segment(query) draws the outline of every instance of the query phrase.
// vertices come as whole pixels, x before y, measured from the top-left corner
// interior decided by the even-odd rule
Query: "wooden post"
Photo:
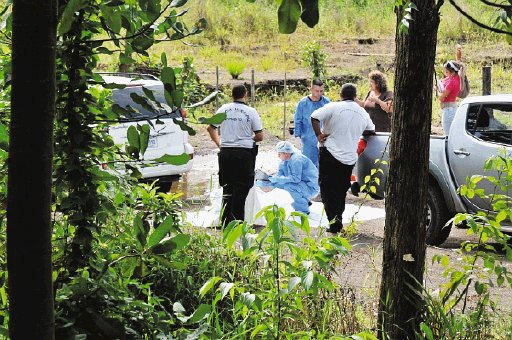
[[[286,102],[287,78],[287,72],[285,69],[284,78],[283,99],[284,103],[283,110],[283,140],[286,140],[286,122],[287,124],[286,115]]]
[[[215,87],[217,92],[219,89],[219,66],[216,66],[216,85]],[[215,99],[215,103],[216,111],[217,111],[219,107],[218,98],[218,96],[217,95]]]
[[[255,107],[255,77],[254,69],[252,69],[251,72],[251,106],[254,107]]]
[[[484,65],[482,68],[482,95],[490,95],[491,93],[491,65]]]

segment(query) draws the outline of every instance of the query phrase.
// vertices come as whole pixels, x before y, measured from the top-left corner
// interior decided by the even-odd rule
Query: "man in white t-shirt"
[[[244,85],[235,85],[232,90],[233,101],[218,108],[217,113],[226,113],[226,119],[220,124],[210,125],[206,128],[212,140],[220,149],[218,156],[219,168],[219,182],[223,189],[221,224],[226,225],[233,220],[244,220],[244,208],[247,195],[254,182],[254,172],[257,149],[256,142],[263,141],[263,130],[261,120],[257,111],[246,104],[247,98],[247,90]],[[216,129],[220,128],[220,136]]]
[[[341,231],[343,227],[342,220],[342,215],[345,209],[345,201],[347,190],[349,189],[352,170],[357,160],[357,147],[360,136],[374,132],[375,127],[367,112],[354,101],[357,95],[356,88],[353,84],[348,83],[343,85],[340,92],[341,102],[332,102],[313,112],[311,116],[312,126],[320,146],[319,159],[319,182],[322,201],[328,218],[331,223],[328,231],[334,233]],[[320,129],[320,121],[324,127]]]

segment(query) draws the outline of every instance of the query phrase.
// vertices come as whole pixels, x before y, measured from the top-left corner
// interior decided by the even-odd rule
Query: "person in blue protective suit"
[[[276,149],[281,162],[277,173],[268,179],[271,183],[273,187],[283,189],[289,192],[294,200],[292,206],[297,211],[309,214],[309,205],[310,199],[319,193],[318,176],[318,170],[315,165],[289,142],[285,141],[281,141],[276,145]]]
[[[311,94],[301,99],[297,105],[294,116],[294,134],[300,141],[299,143],[302,147],[302,153],[310,159],[318,169],[318,142],[311,125],[311,113],[316,110],[322,107],[331,101],[323,95],[324,91],[324,83],[319,79],[314,79],[310,88]]]

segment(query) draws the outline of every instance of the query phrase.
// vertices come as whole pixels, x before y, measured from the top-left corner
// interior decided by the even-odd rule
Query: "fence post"
[[[217,92],[219,89],[219,67],[217,64],[216,69],[216,84],[215,88]],[[216,111],[217,111],[219,107],[218,102],[218,94],[215,99],[215,103]]]
[[[251,106],[254,107],[255,107],[255,73],[253,68],[251,71]]]
[[[283,140],[286,140],[286,121],[287,123],[286,116],[286,98],[287,92],[286,94],[287,86],[287,72],[285,69],[284,78],[283,99],[284,103],[283,116]]]
[[[482,95],[490,95],[491,93],[491,65],[484,65],[482,68]]]

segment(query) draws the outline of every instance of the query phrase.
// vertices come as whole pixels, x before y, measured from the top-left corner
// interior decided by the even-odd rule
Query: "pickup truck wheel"
[[[449,213],[446,207],[442,193],[436,185],[430,184],[428,188],[427,205],[427,219],[426,242],[429,245],[440,245],[447,239],[451,230],[451,225],[444,227],[449,218]]]

